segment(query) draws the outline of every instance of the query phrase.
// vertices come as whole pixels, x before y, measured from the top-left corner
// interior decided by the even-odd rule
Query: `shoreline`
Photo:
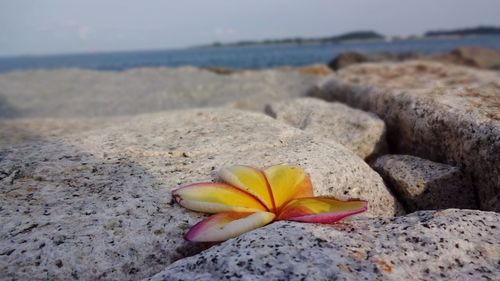
[[[23,69],[52,69],[66,67],[73,67],[86,69],[107,70],[121,70],[139,67],[154,67],[163,66],[170,67],[185,66],[208,67],[219,67],[241,69],[261,69],[285,66],[301,66],[320,63],[326,63],[336,55],[344,52],[355,51],[367,54],[373,54],[382,52],[398,54],[410,53],[419,54],[436,54],[450,51],[461,46],[473,46],[500,49],[500,36],[472,37],[452,39],[393,40],[389,41],[354,42],[340,44],[268,46],[210,48],[166,50],[109,52],[102,53],[68,54],[44,56],[0,57],[0,73]]]

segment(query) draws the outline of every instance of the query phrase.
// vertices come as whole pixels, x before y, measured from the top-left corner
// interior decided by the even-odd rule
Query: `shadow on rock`
[[[62,138],[48,138],[9,147],[0,151],[0,215],[2,219],[0,230],[0,279],[34,280],[138,280],[150,276],[176,260],[199,252],[208,246],[192,244],[183,240],[183,234],[199,217],[173,204],[169,189],[158,181],[158,176],[151,175],[147,170],[128,158],[117,155],[107,155],[105,151],[97,153],[79,147]]]
[[[6,98],[0,93],[0,118],[12,118],[17,117],[20,115],[18,110],[8,102]]]

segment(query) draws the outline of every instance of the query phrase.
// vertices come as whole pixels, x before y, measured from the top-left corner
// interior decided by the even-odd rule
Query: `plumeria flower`
[[[222,182],[205,182],[192,184],[175,189],[171,192],[176,201],[182,206],[191,210],[215,214],[203,220],[192,227],[185,236],[186,240],[198,242],[207,242],[224,241],[277,220],[285,220],[316,223],[334,223],[346,217],[367,211],[367,201],[355,199],[344,201],[328,196],[313,197],[313,191],[310,177],[304,170],[297,166],[281,164],[269,167],[262,171],[248,166],[235,166],[221,169],[219,176]]]

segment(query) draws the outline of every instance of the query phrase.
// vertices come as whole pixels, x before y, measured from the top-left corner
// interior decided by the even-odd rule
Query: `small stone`
[[[462,173],[458,168],[448,165],[434,162],[413,156],[405,155],[384,155],[376,160],[372,165],[375,170],[380,173],[385,180],[389,182],[405,207],[410,212],[421,210],[444,209],[448,208],[477,209],[478,205],[475,201],[474,189],[471,183]]]

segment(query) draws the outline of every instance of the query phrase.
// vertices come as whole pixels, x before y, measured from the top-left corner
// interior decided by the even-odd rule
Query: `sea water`
[[[138,51],[58,55],[42,56],[31,56],[9,57],[0,58],[0,72],[7,72],[17,70],[40,69],[73,68],[119,71],[139,67],[175,67],[187,65],[201,67],[218,67],[244,69],[257,69],[284,66],[299,66],[320,63],[326,63],[340,53],[348,51],[356,51],[366,53],[378,53],[382,52],[401,53],[412,53],[429,54],[446,52],[461,46],[474,46],[500,49],[500,36],[477,36],[475,37],[451,38],[432,38],[409,40],[385,41],[365,41],[310,45],[268,45],[237,47],[218,47],[190,48],[173,50]]]

